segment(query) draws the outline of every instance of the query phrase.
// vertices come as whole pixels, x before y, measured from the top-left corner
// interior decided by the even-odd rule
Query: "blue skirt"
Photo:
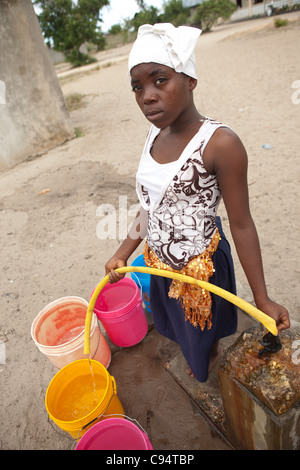
[[[168,298],[168,292],[172,279],[164,278],[160,276],[151,275],[150,292],[150,300],[151,310],[155,327],[158,332],[169,339],[178,343],[187,362],[193,373],[199,382],[205,382],[208,377],[208,370],[211,352],[213,344],[222,338],[235,333],[237,329],[237,310],[236,306],[219,296],[212,294],[212,327],[208,331],[207,327],[202,331],[200,327],[194,327],[190,322],[185,320],[185,314],[178,300]],[[215,271],[209,282],[220,287],[236,295],[236,288],[233,262],[231,254],[230,246],[223,232],[220,219],[218,216],[216,221],[221,237],[218,247],[212,258]]]

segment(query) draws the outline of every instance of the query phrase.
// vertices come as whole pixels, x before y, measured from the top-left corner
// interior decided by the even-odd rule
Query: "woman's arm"
[[[126,239],[125,239],[112,258],[107,262],[105,266],[106,274],[109,274],[109,281],[113,283],[118,281],[125,276],[124,275],[113,271],[118,268],[126,266],[128,259],[140,244],[145,237],[147,232],[148,212],[141,207],[137,214],[135,219],[129,232]]]
[[[222,128],[217,130],[214,136],[208,144],[205,150],[204,164],[207,170],[216,174],[228,216],[231,232],[239,259],[243,268],[253,294],[256,306],[265,313],[275,319],[278,330],[289,328],[290,324],[288,312],[285,308],[269,299],[265,282],[262,259],[259,241],[256,229],[250,212],[248,191],[247,176],[248,159],[244,146],[238,137],[229,129]]]

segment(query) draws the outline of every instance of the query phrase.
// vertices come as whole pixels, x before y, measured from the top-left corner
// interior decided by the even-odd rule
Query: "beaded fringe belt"
[[[211,309],[212,301],[210,292],[196,285],[186,283],[176,280],[172,280],[168,294],[170,298],[174,298],[179,300],[185,313],[185,319],[190,321],[191,324],[197,328],[198,324],[203,332],[206,325],[209,330],[212,325],[212,316]],[[191,259],[181,271],[176,271],[159,260],[159,259],[149,247],[147,243],[145,244],[144,257],[146,265],[153,268],[163,269],[187,275],[193,277],[198,280],[209,282],[209,278],[214,274],[214,267],[212,259],[212,255],[217,249],[220,238],[221,237],[217,229],[209,245],[203,253]]]

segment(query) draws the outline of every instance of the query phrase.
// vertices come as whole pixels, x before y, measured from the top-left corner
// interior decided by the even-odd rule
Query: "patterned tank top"
[[[204,252],[210,243],[216,231],[216,215],[221,196],[216,176],[208,174],[203,165],[203,154],[205,147],[216,130],[221,127],[228,127],[211,119],[207,118],[202,125],[197,133],[187,145],[163,184],[160,195],[156,203],[151,205],[146,183],[139,181],[139,173],[143,173],[143,166],[147,154],[151,149],[153,143],[160,130],[153,125],[150,130],[144,148],[136,178],[138,196],[142,207],[149,212],[147,234],[147,242],[149,247],[161,261],[176,270],[181,270],[188,262],[192,258]]]

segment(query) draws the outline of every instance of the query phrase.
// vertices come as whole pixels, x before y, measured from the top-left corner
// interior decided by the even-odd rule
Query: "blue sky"
[[[122,19],[128,18],[132,18],[138,10],[137,2],[134,0],[110,0],[110,7],[104,7],[101,11],[102,15],[103,23],[101,23],[101,27],[104,32],[107,32],[112,25],[121,23]],[[159,9],[162,7],[164,0],[145,0],[146,7],[153,6]]]

